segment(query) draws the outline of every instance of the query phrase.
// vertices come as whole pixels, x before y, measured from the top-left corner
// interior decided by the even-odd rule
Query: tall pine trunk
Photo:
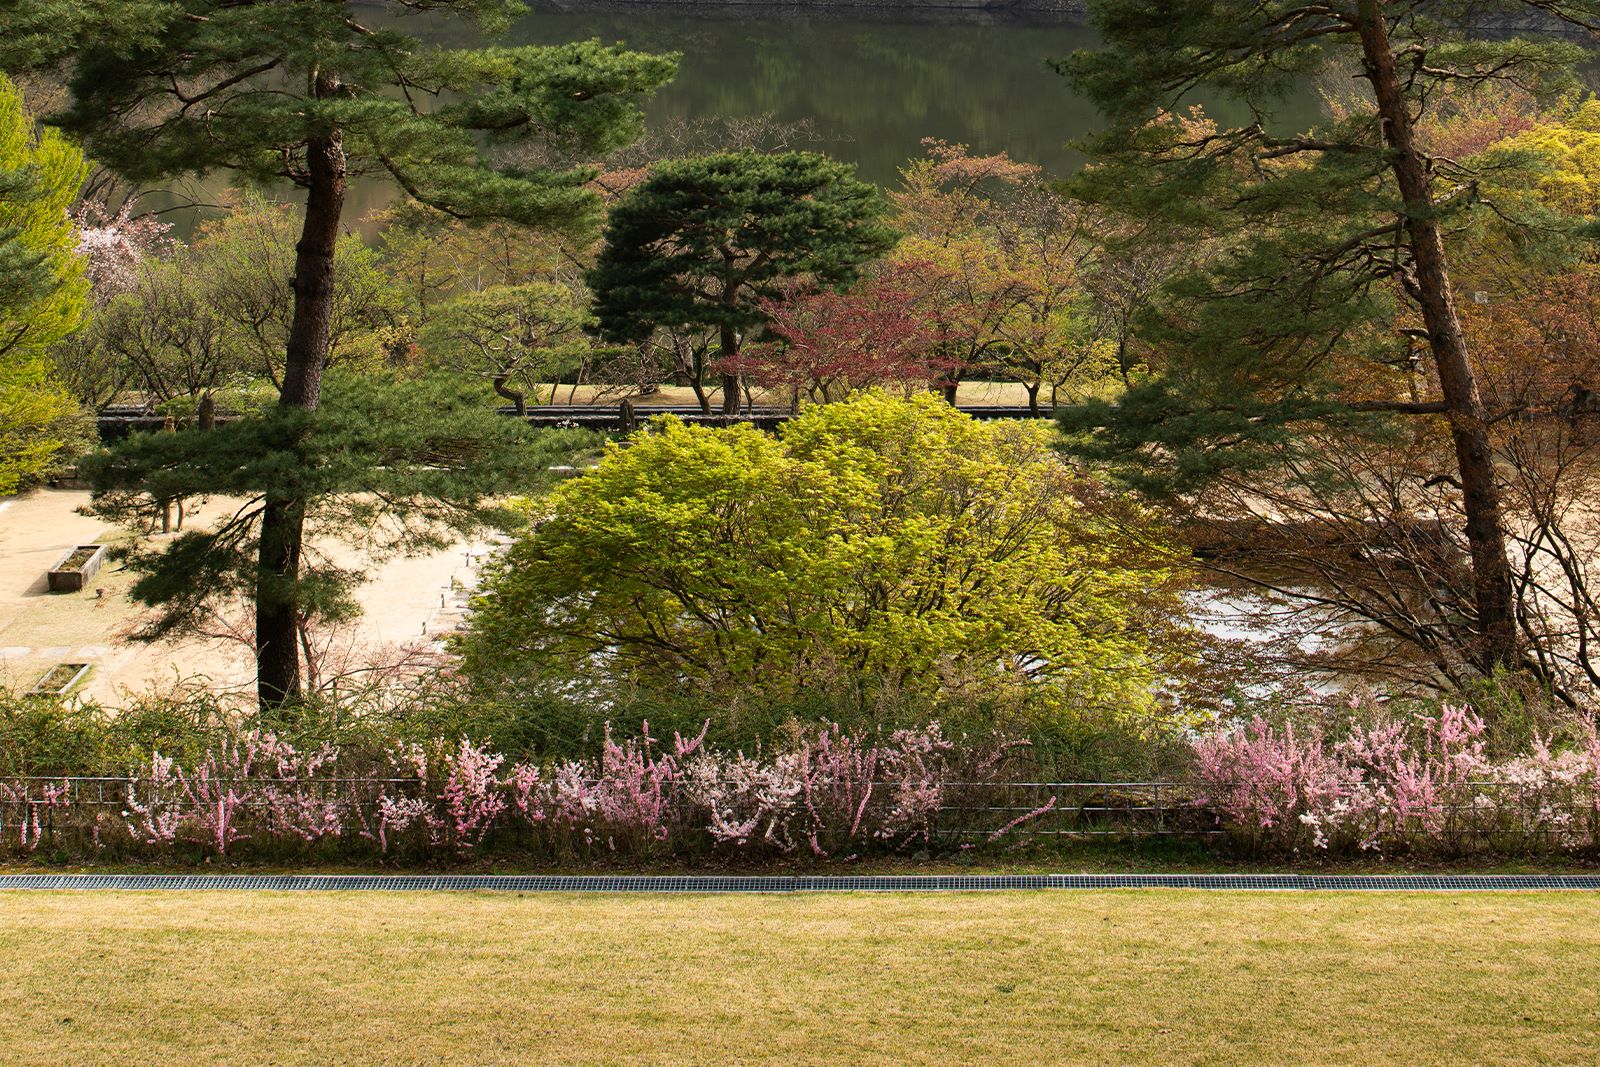
[[[1383,0],[1360,0],[1358,26],[1365,70],[1373,89],[1394,175],[1404,203],[1406,233],[1413,261],[1414,293],[1420,305],[1455,447],[1473,571],[1472,577],[1480,644],[1480,667],[1487,670],[1516,663],[1517,645],[1513,585],[1486,411],[1475,377],[1454,302],[1428,165],[1415,145],[1413,127],[1384,18]]]
[[[308,194],[292,284],[295,300],[286,350],[280,409],[316,410],[327,359],[334,288],[334,258],[346,188],[346,163],[338,135],[334,134],[308,144],[306,160]],[[301,615],[298,592],[306,502],[302,496],[281,490],[267,495],[262,518],[256,590],[256,645],[259,704],[267,709],[297,700],[301,694],[301,667],[298,638]]]

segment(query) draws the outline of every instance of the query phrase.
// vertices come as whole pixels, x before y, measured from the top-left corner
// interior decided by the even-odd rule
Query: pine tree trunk
[[[323,374],[326,365],[334,287],[334,258],[346,188],[345,157],[337,134],[309,143],[306,160],[308,195],[292,284],[295,300],[286,351],[280,409],[316,410]],[[305,500],[293,494],[269,494],[264,507],[260,539],[256,591],[256,632],[259,704],[266,709],[297,701],[301,694],[301,668],[298,641],[301,611],[297,595],[304,528]]]
[[[524,393],[509,388],[509,372],[495,375],[491,384],[494,391],[502,398],[511,401],[517,416],[521,418],[526,416],[526,397]]]
[[[1391,157],[1391,167],[1404,202],[1408,243],[1412,254],[1415,292],[1424,320],[1455,446],[1473,571],[1473,588],[1480,642],[1479,667],[1487,670],[1516,663],[1517,645],[1513,587],[1486,409],[1476,382],[1449,281],[1443,238],[1435,213],[1432,183],[1428,166],[1415,145],[1411,119],[1385,23],[1382,0],[1360,0],[1358,25],[1366,75],[1370,79]]]
[[[740,381],[738,373],[722,373],[722,415],[727,416],[738,415],[741,406]],[[738,338],[733,326],[723,325],[721,329],[721,347],[720,358],[724,362],[738,357]]]

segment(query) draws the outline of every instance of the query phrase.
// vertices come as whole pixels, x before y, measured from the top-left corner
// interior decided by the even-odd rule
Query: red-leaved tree
[[[847,291],[796,287],[782,299],[766,301],[762,307],[770,322],[766,341],[748,347],[735,370],[766,386],[802,390],[816,403],[835,401],[863,388],[893,384],[925,385],[946,377],[954,368],[939,339],[929,304],[938,290],[928,282],[937,272],[930,263],[906,262],[883,265]]]

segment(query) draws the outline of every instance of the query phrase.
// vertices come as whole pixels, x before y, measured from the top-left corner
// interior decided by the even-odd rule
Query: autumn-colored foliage
[[[880,269],[847,291],[794,288],[784,298],[765,301],[762,306],[770,320],[768,341],[748,349],[734,369],[764,384],[797,386],[813,401],[828,402],[872,385],[922,385],[943,379],[956,365],[951,356],[940,348],[933,288],[927,282],[937,272],[931,263],[895,262]]]
[[[895,262],[915,267],[928,296],[936,349],[951,370],[946,381],[948,396],[963,372],[993,371],[1021,382],[1036,409],[1042,388],[1091,387],[1111,371],[1110,352],[1096,331],[1084,270],[1094,251],[1089,216],[1059,192],[1038,167],[1010,159],[1005,153],[976,157],[964,146],[930,139],[927,156],[903,167],[900,188],[889,195],[906,235],[894,254]]]

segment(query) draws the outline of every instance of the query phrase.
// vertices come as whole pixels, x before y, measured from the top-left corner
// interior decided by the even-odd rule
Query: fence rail
[[[533,426],[551,428],[572,427],[614,432],[631,432],[652,418],[670,414],[692,424],[718,426],[749,424],[768,431],[795,417],[788,407],[765,406],[747,407],[735,414],[705,413],[696,405],[626,404],[604,406],[599,404],[549,405],[527,405],[520,417],[515,407],[504,406],[497,409],[502,416],[520,418]],[[97,430],[102,441],[117,441],[136,433],[160,432],[170,426],[185,427],[192,424],[191,418],[173,418],[136,405],[103,408],[97,415]],[[1055,414],[1048,406],[1035,411],[1024,405],[957,405],[958,410],[979,420],[1045,419]],[[237,416],[220,415],[217,422],[229,422]]]
[[[1217,832],[1215,826],[1204,826],[1193,788],[1181,782],[962,782],[942,783],[943,802],[938,805],[938,834],[956,838],[989,837],[1001,830],[1016,836],[1137,836]],[[125,776],[46,777],[0,777],[0,809],[6,805],[44,808],[58,814],[76,809],[123,810],[131,794],[138,798],[151,787],[147,778]],[[359,805],[370,804],[380,795],[395,797],[418,796],[422,787],[416,778],[334,777],[289,782],[270,778],[212,778],[209,786],[237,793],[240,805],[248,809],[271,791],[292,787],[307,795]],[[885,781],[871,783],[881,802],[886,802],[897,782]]]
[[[942,782],[933,835],[953,842],[997,837],[1084,838],[1207,837],[1225,833],[1224,821],[1206,798],[1217,786],[1182,781],[1068,782]],[[1490,834],[1533,841],[1571,838],[1579,826],[1600,827],[1600,799],[1592,787],[1574,788],[1554,802],[1548,794],[1532,796],[1513,782],[1470,782],[1440,808],[1450,833],[1464,838]],[[126,776],[70,777],[0,777],[0,828],[34,812],[44,816],[46,826],[68,826],[73,810],[89,815],[126,815],[130,797],[145,800],[152,784],[146,778]],[[340,803],[353,810],[370,808],[380,798],[421,798],[428,788],[416,778],[338,777],[292,780],[253,777],[209,779],[210,789],[233,794],[244,812],[265,805],[271,793],[293,790],[303,797]],[[886,804],[898,782],[873,782],[861,805]],[[1527,809],[1527,818],[1490,824],[1479,817],[1490,808],[1501,813]],[[682,783],[671,783],[668,790],[689,788]]]

